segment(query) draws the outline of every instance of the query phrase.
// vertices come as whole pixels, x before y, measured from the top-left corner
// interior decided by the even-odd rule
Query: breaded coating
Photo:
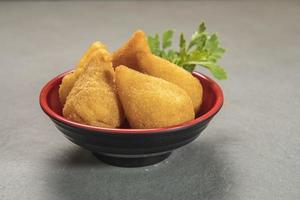
[[[116,92],[115,81],[114,83],[115,73],[113,67],[112,68],[111,55],[103,48],[101,48],[92,53],[89,61],[86,66],[86,68],[79,77],[67,97],[65,105],[63,109],[63,116],[70,120],[84,124],[102,127],[113,127],[111,128],[119,127],[122,123],[124,119],[123,115],[123,111]]]
[[[147,38],[146,34],[142,31],[138,29],[132,36],[124,45],[113,54],[113,66],[124,65],[128,67],[136,70],[165,80],[173,83],[177,85],[186,91],[193,101],[194,109],[196,113],[199,111],[202,101],[202,95],[203,91],[201,83],[188,72],[182,68],[164,59],[159,57],[152,54],[148,45]]]
[[[192,101],[185,91],[176,85],[165,80],[144,74],[126,67],[127,66],[118,66],[116,69],[116,84],[119,97],[124,109],[124,111],[131,128],[139,128],[137,129],[166,127],[179,124],[190,120],[194,119],[195,115]]]
[[[90,46],[81,58],[76,67],[75,71],[72,73],[66,75],[63,79],[59,89],[59,96],[61,104],[64,105],[67,97],[73,87],[75,83],[79,77],[84,71],[86,68],[86,66],[90,59],[92,54],[93,53],[99,49],[106,49],[106,46],[99,42],[94,42],[94,43],[90,45]]]
[[[147,53],[139,52],[137,56],[138,66],[139,71],[165,80],[175,84],[185,90],[192,100],[195,113],[199,111],[202,101],[202,97],[203,89],[201,84],[196,78],[192,76],[192,74],[180,67],[164,59],[154,55],[151,53]]]
[[[138,52],[150,52],[150,50],[148,44],[146,35],[143,31],[139,30],[137,30],[125,44],[115,52],[113,54],[113,66],[115,67],[120,65],[124,65],[131,68],[138,70],[136,67],[138,66],[137,64],[137,60],[136,56]]]

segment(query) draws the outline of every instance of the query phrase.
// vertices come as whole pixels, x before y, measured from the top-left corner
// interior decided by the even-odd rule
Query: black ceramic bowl
[[[223,105],[223,94],[221,89],[215,81],[199,73],[195,72],[193,74],[201,83],[203,87],[203,103],[200,111],[197,117],[193,120],[185,123],[170,127],[150,129],[111,128],[103,128],[85,125],[74,122],[67,119],[62,116],[62,107],[59,100],[58,93],[58,89],[63,77],[70,72],[66,72],[56,77],[47,83],[42,89],[40,95],[40,104],[42,109],[50,118],[58,129],[72,142],[90,151],[99,159],[112,165],[127,167],[134,167],[150,165],[159,162],[168,157],[173,150],[191,142],[205,129],[210,121]]]

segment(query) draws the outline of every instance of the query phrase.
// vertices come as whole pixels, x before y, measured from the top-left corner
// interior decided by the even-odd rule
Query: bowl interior
[[[196,117],[198,118],[204,115],[210,111],[217,103],[218,96],[222,95],[221,99],[223,100],[223,98],[221,90],[217,84],[214,81],[207,77],[199,73],[195,72],[193,74],[201,83],[203,87],[203,102],[200,110]],[[67,72],[55,78],[47,84],[50,84],[48,88],[49,89],[46,98],[46,102],[51,110],[55,112],[58,115],[62,117],[62,105],[60,104],[58,92],[62,79],[68,72]],[[127,124],[120,128],[129,128]]]

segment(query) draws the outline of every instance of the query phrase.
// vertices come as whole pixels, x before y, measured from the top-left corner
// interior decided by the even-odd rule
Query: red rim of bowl
[[[159,128],[145,129],[132,129],[110,128],[105,128],[92,126],[78,123],[71,121],[56,113],[50,108],[47,102],[47,97],[49,92],[56,85],[58,80],[65,76],[67,74],[74,70],[70,70],[57,76],[48,82],[41,90],[39,99],[40,105],[43,111],[50,117],[56,120],[73,127],[90,130],[91,131],[95,131],[111,133],[125,133],[132,134],[153,133],[157,133],[167,131],[172,131],[192,126],[208,119],[218,112],[222,106],[224,98],[223,93],[221,88],[215,81],[208,77],[202,74],[197,72],[193,72],[193,75],[199,78],[206,79],[209,83],[216,95],[216,102],[210,110],[204,114],[192,120],[181,124],[168,127]]]

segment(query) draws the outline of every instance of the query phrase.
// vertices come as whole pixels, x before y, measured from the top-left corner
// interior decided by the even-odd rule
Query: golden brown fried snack
[[[149,46],[148,46],[146,34],[143,31],[139,30],[135,32],[134,33],[128,41],[119,49],[115,52],[113,54],[113,66],[116,67],[120,65],[124,65],[126,66],[137,70],[137,60],[136,56],[138,52],[150,52]]]
[[[188,72],[182,68],[164,59],[154,55],[150,53],[139,52],[137,56],[138,66],[139,71],[165,80],[175,84],[185,90],[192,100],[194,108],[196,114],[199,110],[200,106],[202,102],[202,95],[203,91],[202,86],[199,81]]]
[[[113,67],[112,68],[111,55],[103,48],[92,53],[91,58],[86,67],[86,68],[79,77],[71,91],[67,97],[65,105],[63,109],[63,114],[66,118],[80,123],[102,127],[119,127],[122,123],[124,118],[122,109],[116,93],[116,89],[114,81],[115,73]]]
[[[192,102],[190,98],[185,91],[176,85],[159,78],[153,77],[128,68],[125,66],[120,66],[116,68],[116,82],[118,94],[131,128],[155,128],[172,126],[194,119],[195,115]]]
[[[166,60],[156,56],[152,54],[149,48],[146,35],[144,32],[139,30],[135,32],[125,45],[116,51],[113,55],[113,66],[124,65],[131,68],[144,73],[157,77],[161,78],[165,80],[173,83],[177,85],[186,91],[193,101],[194,109],[196,113],[199,111],[202,101],[202,86],[199,81],[195,78],[188,72],[174,64]]]
[[[66,75],[63,79],[59,89],[59,96],[61,104],[64,105],[67,97],[73,87],[75,83],[79,77],[84,71],[86,68],[86,66],[89,61],[92,54],[99,49],[106,49],[106,46],[99,42],[93,42],[95,43],[91,44],[87,51],[84,54],[77,65],[77,66],[74,72],[71,73]]]

